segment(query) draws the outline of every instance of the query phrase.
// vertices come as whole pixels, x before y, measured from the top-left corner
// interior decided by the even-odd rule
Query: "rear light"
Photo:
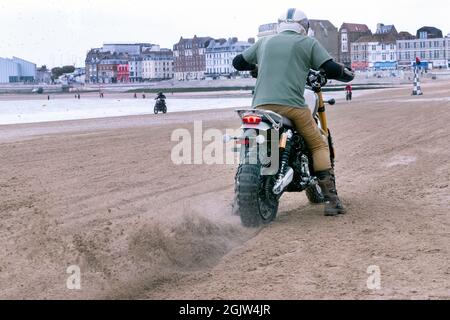
[[[259,124],[262,122],[262,118],[259,116],[251,115],[247,115],[242,118],[243,123],[246,124],[258,125]]]

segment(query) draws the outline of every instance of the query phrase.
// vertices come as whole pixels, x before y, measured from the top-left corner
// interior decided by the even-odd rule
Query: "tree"
[[[53,67],[51,71],[53,79],[57,79],[58,78],[62,75],[63,75],[63,73],[62,68],[58,67],[55,67],[54,69]]]
[[[64,74],[72,73],[75,71],[75,67],[73,66],[65,66],[61,67],[56,67],[51,70],[53,80],[58,78]]]
[[[75,67],[73,66],[63,66],[62,69],[63,74],[73,73],[75,71]]]

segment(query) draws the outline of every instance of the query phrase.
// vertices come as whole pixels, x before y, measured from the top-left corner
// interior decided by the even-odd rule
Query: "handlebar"
[[[310,70],[310,71],[307,78],[307,85],[311,87],[314,90],[320,89],[325,86],[328,82],[327,76],[323,70],[317,70],[319,71],[314,70]]]

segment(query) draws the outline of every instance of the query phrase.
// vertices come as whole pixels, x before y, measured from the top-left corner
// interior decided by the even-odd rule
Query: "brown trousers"
[[[309,149],[312,154],[314,165],[314,170],[317,172],[329,170],[332,168],[330,157],[330,153],[326,137],[322,135],[320,130],[313,118],[309,108],[296,108],[278,105],[264,105],[257,108],[275,112],[291,120],[294,124],[297,130],[305,140]]]

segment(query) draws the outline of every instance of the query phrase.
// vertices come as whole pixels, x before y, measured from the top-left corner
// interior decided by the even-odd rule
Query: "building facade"
[[[418,57],[420,59],[426,68],[448,68],[450,57],[448,53],[449,43],[448,38],[444,38],[441,30],[434,27],[423,27],[417,30],[416,37],[412,38],[400,39],[397,42],[397,52],[400,68],[410,68]]]
[[[130,82],[130,76],[129,65],[128,63],[125,63],[117,65],[117,82],[120,83],[126,83]]]
[[[117,83],[119,78],[119,66],[128,65],[128,60],[110,59],[106,59],[100,61],[97,67],[98,69],[98,83],[102,83],[107,84]],[[122,71],[121,77],[123,77],[125,71]]]
[[[381,41],[376,39],[364,37],[352,44],[351,54],[352,52],[352,61],[351,65],[352,69],[361,71],[370,70],[374,71],[393,70],[397,69],[397,54],[395,42]]]
[[[129,66],[130,78],[130,82],[142,82],[143,80],[143,57],[141,56],[131,56],[128,62]]]
[[[0,58],[0,83],[15,83],[20,82],[31,83],[36,81],[36,64],[16,57],[11,58],[13,59],[5,58]]]
[[[145,80],[163,80],[172,79],[174,76],[174,59],[173,52],[168,49],[164,49],[157,51],[147,51],[143,53],[142,70],[142,78]]]
[[[361,38],[361,37],[370,36],[372,35],[372,33],[368,26],[364,24],[344,23],[339,30],[338,41],[338,49],[339,47],[338,55],[338,61],[342,63],[347,66],[351,66],[352,60],[351,54],[352,44]]]
[[[397,70],[397,53],[396,42],[398,38],[398,33],[394,25],[390,25],[378,24],[376,33],[374,35],[361,37],[351,45],[351,65],[352,69],[364,71],[367,70],[376,71],[393,70]]]
[[[448,52],[450,43],[448,38],[432,38],[430,39],[424,39],[402,40],[397,41],[397,52],[400,67],[405,68],[411,67],[417,57],[419,57],[424,64],[428,66],[428,68],[448,68],[449,62],[449,52]]]
[[[446,54],[446,58],[448,63],[448,68],[450,68],[450,35],[449,33],[445,39],[446,47],[446,52],[445,50]]]
[[[251,38],[246,42],[240,41],[236,38],[231,38],[225,41],[224,39],[215,41],[211,41],[209,45],[206,49],[206,76],[214,78],[219,77],[230,77],[238,73],[236,69],[232,66],[232,61],[236,56],[252,46],[255,42],[255,39]],[[242,75],[249,74],[249,72],[241,72]]]
[[[180,80],[199,80],[205,78],[206,68],[206,49],[209,45],[211,41],[215,41],[210,37],[200,37],[194,36],[194,38],[188,39],[181,37],[178,43],[174,45],[173,49],[174,59],[174,71],[175,79]]]

